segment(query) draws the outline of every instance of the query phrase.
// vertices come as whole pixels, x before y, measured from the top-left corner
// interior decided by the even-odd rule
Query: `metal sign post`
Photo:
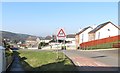
[[[57,39],[57,59],[59,59],[58,50],[58,36]]]
[[[65,36],[64,38],[64,48],[65,46]]]
[[[64,48],[63,53],[65,53],[66,48],[65,43],[65,36],[64,39]],[[65,59],[65,55],[63,54],[63,59]]]
[[[64,42],[64,49],[65,47],[65,38],[66,36],[64,31],[62,30],[64,29],[60,29],[57,35],[57,59],[59,59],[58,50],[58,42],[59,44],[58,40],[59,38],[63,38]]]

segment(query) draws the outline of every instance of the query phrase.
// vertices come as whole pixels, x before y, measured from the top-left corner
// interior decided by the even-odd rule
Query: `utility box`
[[[5,52],[5,48],[1,46],[0,47],[0,73],[3,73],[1,72],[6,71],[6,61]]]

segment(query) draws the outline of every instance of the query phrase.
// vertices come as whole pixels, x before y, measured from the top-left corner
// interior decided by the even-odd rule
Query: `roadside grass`
[[[76,69],[74,65],[69,58],[68,58],[61,52],[58,53],[59,55],[59,59],[57,59],[57,53],[55,51],[33,51],[31,50],[25,51],[22,50],[17,52],[21,53],[19,55],[21,59],[21,63],[23,66],[26,72],[27,71],[75,71]]]
[[[113,44],[118,43],[120,43],[120,40],[117,41],[108,43],[106,43],[94,46],[92,46],[85,48],[85,50],[89,50],[100,49],[106,49],[113,48]]]

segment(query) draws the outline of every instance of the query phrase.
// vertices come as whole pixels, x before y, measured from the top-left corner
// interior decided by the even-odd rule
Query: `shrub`
[[[38,49],[42,49],[41,48],[48,45],[48,43],[42,42],[40,42],[39,46],[38,44]]]
[[[10,56],[13,55],[13,51],[10,49],[9,49],[5,50],[5,52],[6,56]]]

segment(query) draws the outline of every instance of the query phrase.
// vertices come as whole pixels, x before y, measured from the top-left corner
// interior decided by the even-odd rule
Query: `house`
[[[44,38],[40,39],[40,43],[41,42],[49,43],[52,39],[52,37],[51,36],[47,36]]]
[[[66,34],[66,38],[65,41],[66,39],[66,43],[65,46],[66,44],[66,49],[71,50],[76,49],[75,36],[75,34],[68,34],[67,36]]]
[[[116,26],[116,25],[109,21],[109,22],[104,23],[99,25],[88,33],[89,35],[89,41],[101,39],[110,37],[115,36],[119,35],[118,34],[118,30],[119,32],[120,28]]]
[[[70,42],[71,44],[75,44],[75,34],[68,34],[70,35],[66,35],[66,39],[65,40]]]
[[[26,44],[19,44],[18,47],[22,49],[25,49],[26,48]]]
[[[45,39],[45,43],[49,43],[52,39],[52,37],[50,36],[46,36]]]
[[[76,34],[75,36],[76,48],[80,47],[79,46],[79,34]]]
[[[80,32],[76,33],[75,40],[76,38],[76,48],[78,48],[80,44],[84,42],[88,42],[89,41],[88,38],[88,32],[90,32],[93,28],[89,26],[90,27],[87,27],[81,30]]]
[[[39,42],[40,44],[40,39],[37,37],[29,36],[26,40],[25,42],[26,46],[26,47],[31,48],[38,48]]]

